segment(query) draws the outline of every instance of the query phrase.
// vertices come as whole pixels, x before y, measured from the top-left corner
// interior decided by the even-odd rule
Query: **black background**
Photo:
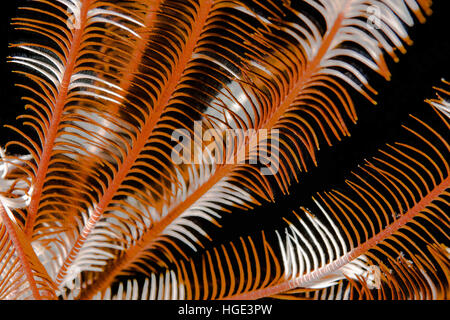
[[[400,63],[395,63],[387,57],[393,79],[389,83],[381,79],[371,79],[371,84],[379,93],[377,100],[379,106],[374,106],[363,99],[354,94],[359,121],[355,127],[351,128],[352,137],[333,148],[333,158],[334,168],[343,168],[338,170],[325,170],[327,156],[321,156],[321,169],[328,172],[327,177],[334,180],[334,173],[351,168],[363,158],[372,155],[373,151],[396,135],[401,123],[406,119],[406,115],[410,113],[420,113],[425,106],[422,100],[434,97],[433,86],[439,85],[441,77],[450,79],[450,39],[449,35],[450,25],[448,15],[448,1],[443,0],[433,3],[433,14],[424,25],[417,24],[409,32],[414,44],[408,48],[406,55],[400,55]],[[25,96],[25,91],[14,85],[24,79],[16,77],[12,72],[17,66],[6,62],[8,56],[13,53],[13,49],[8,48],[8,44],[30,39],[23,38],[23,34],[17,34],[10,25],[11,19],[19,14],[18,6],[23,4],[27,1],[19,0],[12,0],[2,2],[1,13],[2,17],[0,28],[0,69],[1,75],[0,98],[0,144],[3,145],[11,139],[11,130],[3,128],[3,124],[21,124],[14,119],[24,111],[24,104],[20,97]]]
[[[387,142],[393,142],[402,130],[400,126],[408,121],[408,114],[418,115],[426,120],[428,107],[423,101],[436,95],[432,86],[439,86],[441,78],[450,79],[450,29],[448,5],[448,0],[435,1],[433,8],[434,13],[423,26],[418,23],[409,32],[414,44],[408,50],[407,54],[400,57],[400,63],[395,63],[387,58],[393,78],[390,82],[375,78],[371,80],[371,85],[380,92],[377,98],[378,105],[374,106],[356,94],[353,94],[359,119],[357,125],[350,128],[352,136],[331,148],[326,148],[319,152],[319,167],[313,169],[308,173],[302,175],[300,183],[293,186],[291,196],[278,195],[276,204],[267,205],[255,211],[260,213],[257,223],[253,223],[254,215],[240,215],[241,223],[235,223],[234,219],[225,219],[223,232],[229,237],[230,229],[236,236],[245,234],[253,229],[258,231],[264,219],[273,220],[274,213],[297,208],[310,198],[316,192],[327,190],[342,183],[352,170],[366,158],[373,156],[377,150]],[[17,6],[25,1],[2,1],[0,69],[1,74],[0,103],[0,145],[4,145],[13,136],[10,129],[2,128],[4,124],[19,125],[15,118],[24,111],[24,104],[20,97],[26,92],[15,86],[18,78],[11,73],[15,66],[6,63],[7,56],[13,52],[8,47],[8,43],[20,41],[10,26],[10,19],[18,14]]]

